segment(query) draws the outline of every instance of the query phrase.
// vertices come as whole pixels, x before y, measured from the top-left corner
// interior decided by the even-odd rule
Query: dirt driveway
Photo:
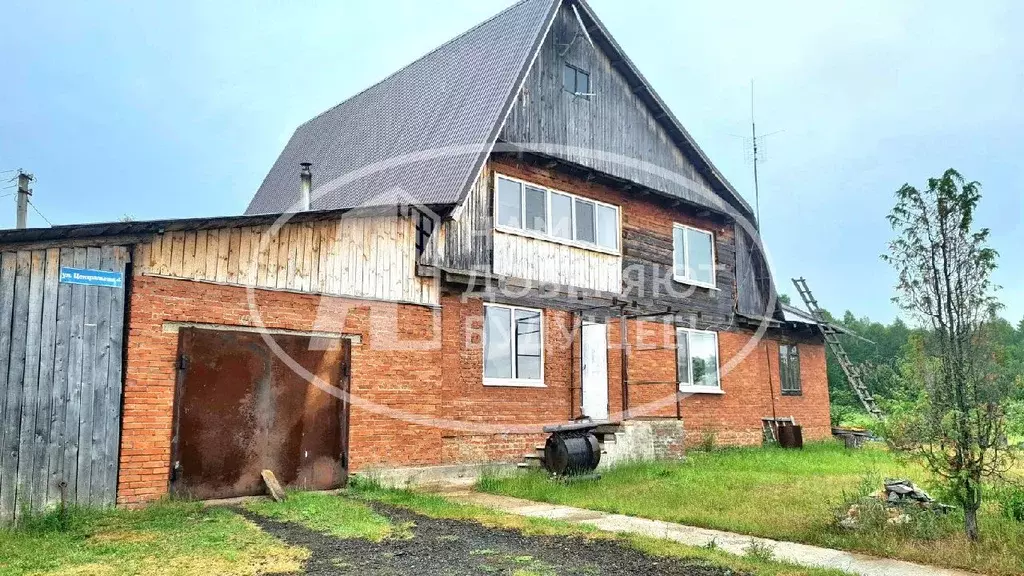
[[[521,576],[625,576],[638,575],[719,576],[736,575],[732,570],[673,559],[653,557],[611,540],[587,539],[580,537],[527,536],[515,531],[488,527],[468,521],[431,518],[401,508],[375,503],[371,506],[397,526],[404,526],[403,537],[374,542],[360,538],[342,539],[316,532],[298,524],[274,520],[243,510],[238,511],[266,531],[289,544],[307,548],[311,553],[301,572],[308,575],[351,574],[370,576],[438,575],[443,576],[496,575]]]

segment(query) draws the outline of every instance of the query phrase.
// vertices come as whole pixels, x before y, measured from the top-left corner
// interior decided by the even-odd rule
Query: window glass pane
[[[694,385],[719,387],[718,370],[718,359],[717,340],[714,334],[698,332],[689,332],[689,341]]]
[[[551,212],[551,234],[556,237],[572,240],[573,236],[571,220],[572,200],[569,196],[552,192],[550,196]]]
[[[579,241],[594,243],[596,239],[595,236],[595,224],[594,220],[595,214],[595,205],[591,202],[575,199],[575,239]]]
[[[687,332],[678,329],[676,335],[677,357],[677,371],[679,380],[681,385],[686,385],[690,384],[689,375],[689,350]]]
[[[521,228],[521,214],[522,202],[521,183],[514,181],[498,177],[497,204],[497,224],[507,226]]]
[[[540,313],[531,311],[515,310],[516,342],[516,377],[520,379],[541,379],[541,334]]]
[[[565,90],[575,93],[576,89],[576,70],[572,67],[566,64],[564,68],[563,77],[563,86]]]
[[[543,233],[547,233],[546,203],[546,191],[526,185],[525,190],[525,228]]]
[[[600,246],[612,249],[617,249],[619,236],[617,210],[612,207],[601,205],[597,205],[597,239]]]
[[[577,70],[576,79],[576,92],[585,94],[589,94],[590,92],[589,74],[583,71]]]
[[[779,371],[781,387],[782,391],[788,391],[791,385],[789,379],[790,372],[788,367],[789,357],[788,345],[780,344],[779,349]]]
[[[684,235],[684,229],[677,227],[673,229],[673,243],[674,265],[674,275],[677,277],[686,277],[685,266]]]
[[[509,332],[511,309],[487,306],[485,310],[485,330],[484,334],[485,350],[485,377],[492,378],[512,378],[511,352],[511,340]]]
[[[800,374],[799,351],[798,346],[794,345],[780,345],[780,367],[782,387],[783,391],[798,392],[801,390]]]
[[[686,229],[687,239],[687,260],[686,265],[687,277],[692,280],[708,284],[714,284],[714,274],[712,258],[712,237],[710,233],[690,229]]]

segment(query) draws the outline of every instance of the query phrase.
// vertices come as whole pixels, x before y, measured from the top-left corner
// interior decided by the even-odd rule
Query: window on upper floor
[[[783,395],[798,395],[802,394],[802,387],[800,375],[800,364],[799,349],[796,344],[779,344],[779,359],[780,381],[781,391]]]
[[[677,371],[680,391],[695,393],[721,393],[717,333],[708,331],[695,330],[684,328],[676,328]]]
[[[495,304],[484,304],[484,384],[499,386],[543,386],[543,340],[542,315],[541,310]]]
[[[714,236],[712,232],[691,227],[680,224],[673,224],[673,242],[674,264],[673,276],[676,281],[708,287],[715,287],[715,269]]]
[[[550,189],[502,175],[496,175],[495,225],[500,230],[527,234],[558,242],[611,252],[618,252],[620,235],[619,208],[613,205]]]
[[[590,79],[590,74],[581,68],[566,63],[563,72],[563,87],[566,91],[589,100],[591,94]]]

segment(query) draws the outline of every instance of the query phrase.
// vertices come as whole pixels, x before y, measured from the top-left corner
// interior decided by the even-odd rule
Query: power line
[[[43,218],[43,220],[47,222],[48,225],[52,227],[53,225],[51,221],[45,217],[31,200],[28,200],[28,204],[32,207],[39,216]]]

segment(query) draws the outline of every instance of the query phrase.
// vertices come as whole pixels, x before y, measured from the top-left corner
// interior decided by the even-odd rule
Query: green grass
[[[723,567],[754,576],[848,576],[845,572],[803,567],[764,558],[750,557],[738,557],[713,548],[701,548],[683,545],[672,541],[637,535],[617,535],[601,531],[590,526],[538,518],[525,517],[503,513],[484,507],[459,503],[437,495],[401,490],[386,489],[372,483],[364,481],[355,483],[348,493],[356,498],[377,501],[406,508],[428,517],[454,519],[477,522],[485,526],[516,530],[528,535],[541,536],[578,536],[588,538],[619,540],[648,554],[655,556],[678,558],[692,562]],[[523,576],[534,574],[548,574],[544,570],[535,567],[522,569],[519,573]]]
[[[363,503],[329,493],[301,492],[289,492],[286,500],[279,502],[268,500],[258,500],[249,502],[244,506],[250,511],[273,519],[301,524],[313,530],[341,538],[363,538],[374,541],[379,541],[388,537],[404,537],[407,532],[406,527],[394,526],[384,517],[376,513]]]
[[[307,554],[305,550],[284,545],[235,513],[222,509],[204,509],[200,504],[162,502],[140,510],[70,510],[65,523],[56,512],[27,520],[17,530],[0,530],[0,574],[9,575],[27,574],[176,575],[224,574],[245,575],[289,572],[298,570]]]
[[[480,490],[516,497],[638,516],[783,540],[795,541],[938,565],[984,571],[993,574],[1020,574],[1024,569],[1024,525],[1001,516],[991,505],[980,515],[982,542],[973,545],[962,534],[957,513],[937,522],[929,539],[917,538],[905,529],[894,528],[876,532],[849,532],[835,526],[834,510],[849,496],[855,493],[866,477],[905,476],[927,487],[927,475],[921,467],[899,460],[880,446],[848,451],[835,442],[809,444],[802,452],[773,448],[727,449],[709,453],[692,452],[686,462],[664,462],[627,465],[607,471],[599,482],[565,484],[552,482],[542,473],[485,478],[478,484]]]

